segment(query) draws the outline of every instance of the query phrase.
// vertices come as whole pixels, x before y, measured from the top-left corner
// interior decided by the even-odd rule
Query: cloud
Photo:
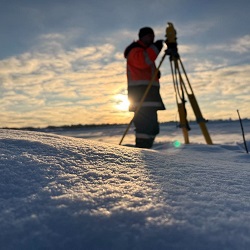
[[[37,5],[28,19],[30,21],[38,14],[40,21],[33,24],[39,31],[28,40],[30,47],[23,52],[4,59],[0,61],[0,100],[1,127],[9,124],[17,126],[36,126],[59,125],[78,123],[110,123],[114,122],[125,123],[129,122],[132,114],[124,111],[118,111],[115,107],[117,94],[126,95],[126,69],[123,53],[125,47],[137,38],[138,29],[143,25],[151,25],[155,30],[157,39],[164,38],[167,23],[165,9],[160,9],[160,13],[164,13],[163,17],[151,22],[145,17],[139,20],[134,14],[138,12],[134,6],[129,8],[134,11],[131,16],[122,10],[129,4],[125,1],[121,6],[115,5],[115,16],[110,17],[110,12],[103,12],[102,7],[108,8],[113,6],[112,2],[102,3],[98,7],[102,12],[97,12],[94,5],[85,2],[78,5],[77,11],[73,4],[66,4],[57,9],[57,4],[52,3],[37,10]],[[168,18],[176,23],[178,38],[178,48],[198,100],[207,118],[228,118],[230,107],[237,104],[238,108],[243,109],[246,116],[250,116],[249,111],[245,108],[249,90],[249,34],[236,39],[223,40],[216,43],[210,43],[213,38],[210,34],[217,25],[217,21],[206,18],[202,21],[176,22],[170,14]],[[159,112],[160,121],[172,120],[176,115],[176,106],[171,74],[168,59],[162,67],[161,92],[168,111]],[[162,0],[149,5],[151,10],[163,4]],[[96,12],[102,16],[94,18]],[[175,4],[173,8],[177,10],[179,5]],[[144,15],[145,11],[141,11],[140,18]],[[217,112],[219,106],[223,112]],[[177,11],[175,15],[181,16]],[[161,59],[162,53],[157,62]],[[224,116],[220,117],[225,112]]]
[[[112,118],[109,114],[114,107],[112,102],[114,95],[123,92],[126,85],[124,58],[116,51],[113,44],[104,44],[100,47],[92,46],[73,48],[70,50],[64,50],[64,36],[55,34],[48,34],[41,37],[41,42],[29,52],[0,61],[1,87],[1,97],[2,99],[0,112],[10,119],[17,126],[24,125],[26,120],[27,125],[33,125],[42,120],[38,117],[42,116],[44,120],[41,124],[51,124],[62,125],[65,123],[96,123],[112,123]],[[106,118],[104,120],[96,118],[101,116]],[[25,120],[20,123],[20,116]],[[3,126],[8,119],[2,121]],[[102,112],[106,112],[106,114],[101,115]]]
[[[233,42],[229,47],[229,50],[235,52],[242,54],[245,53],[249,53],[250,51],[250,35],[246,35],[244,36],[239,38],[234,41]]]
[[[240,54],[244,54],[248,53],[249,55],[250,47],[250,35],[246,35],[239,38],[231,40],[224,44],[220,44],[214,45],[211,47],[211,49],[223,51],[232,52]]]

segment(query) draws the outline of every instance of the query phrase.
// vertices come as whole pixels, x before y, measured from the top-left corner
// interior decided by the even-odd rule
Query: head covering
[[[144,27],[139,30],[139,34],[138,34],[140,39],[146,35],[151,34],[155,35],[154,34],[154,32],[152,28],[148,27]]]

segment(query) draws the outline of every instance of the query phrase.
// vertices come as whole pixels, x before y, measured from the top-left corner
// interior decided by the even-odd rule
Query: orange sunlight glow
[[[130,104],[127,96],[125,95],[119,94],[115,96],[116,103],[115,106],[118,110],[123,111],[128,111],[129,105]]]

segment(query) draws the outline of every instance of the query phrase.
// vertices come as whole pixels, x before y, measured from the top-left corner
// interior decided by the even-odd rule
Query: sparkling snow
[[[125,127],[91,128],[87,129],[35,132],[15,130],[0,130],[0,249],[76,249],[107,250],[138,249],[142,250],[153,249],[250,249],[250,154],[246,154],[239,123],[233,122],[211,122],[208,126],[214,145],[206,145],[196,125],[190,132],[191,145],[172,146],[174,141],[183,141],[180,129],[176,129],[174,124],[163,126],[153,149],[140,149],[118,145]],[[248,148],[250,148],[250,121],[244,121],[245,131]],[[125,139],[123,144],[132,144],[134,138],[132,130]]]

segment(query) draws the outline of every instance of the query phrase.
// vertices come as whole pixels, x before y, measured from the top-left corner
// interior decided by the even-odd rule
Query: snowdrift
[[[214,145],[210,146],[198,144],[186,145],[175,149],[169,142],[158,146],[158,150],[146,150],[103,143],[89,140],[35,132],[8,130],[0,130],[0,243],[1,249],[144,249],[248,249],[250,244],[250,158],[236,145]]]

